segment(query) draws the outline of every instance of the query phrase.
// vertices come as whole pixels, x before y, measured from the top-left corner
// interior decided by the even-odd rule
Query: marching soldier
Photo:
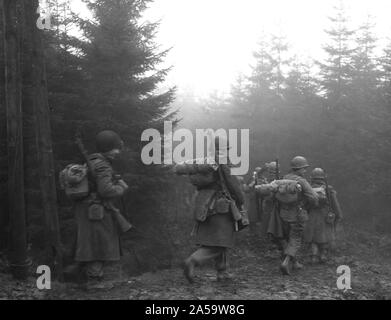
[[[118,230],[114,215],[118,210],[114,204],[115,199],[121,198],[128,189],[127,184],[121,179],[115,179],[112,166],[112,162],[122,151],[123,143],[117,133],[107,130],[99,133],[96,137],[96,145],[97,153],[88,156],[89,163],[92,167],[93,173],[89,172],[90,193],[87,198],[75,202],[75,214],[77,226],[77,242],[76,247],[75,260],[82,269],[88,280],[102,280],[104,273],[104,266],[105,262],[120,261],[120,246]]]
[[[248,211],[250,226],[250,230],[252,233],[256,233],[256,226],[257,222],[261,219],[261,215],[262,213],[260,199],[258,195],[255,191],[254,187],[262,182],[262,174],[265,169],[260,167],[256,167],[254,172],[249,181],[243,186],[243,190],[245,193],[245,200]]]
[[[342,212],[337,198],[337,194],[333,187],[327,184],[324,170],[320,168],[315,168],[311,174],[311,185],[318,195],[319,199],[319,205],[311,208],[309,218],[304,233],[304,240],[311,245],[311,262],[316,264],[319,260],[322,264],[327,261],[327,257],[326,252],[330,245],[332,245],[335,238],[335,225],[342,220]]]
[[[231,275],[227,271],[227,249],[234,247],[235,229],[235,222],[232,212],[232,203],[227,200],[227,194],[233,201],[237,208],[241,209],[244,203],[244,197],[240,187],[238,179],[230,174],[230,165],[218,163],[220,158],[227,156],[228,144],[223,145],[225,141],[216,138],[215,143],[216,156],[214,165],[199,165],[193,162],[189,163],[176,165],[174,170],[178,174],[188,174],[192,171],[195,180],[197,180],[197,173],[201,172],[205,173],[204,177],[199,179],[199,183],[192,183],[198,186],[194,212],[194,216],[196,223],[194,230],[195,236],[195,241],[199,248],[184,261],[184,275],[191,284],[194,280],[194,271],[195,267],[214,259],[218,281],[230,279]]]
[[[300,187],[297,200],[291,204],[287,204],[279,202],[279,207],[280,217],[282,221],[283,233],[287,243],[284,252],[284,259],[280,266],[280,268],[283,274],[289,275],[291,271],[291,266],[295,269],[301,269],[302,267],[297,258],[297,253],[301,246],[304,227],[308,217],[307,209],[311,206],[316,206],[318,203],[318,196],[304,177],[306,170],[309,166],[307,161],[304,157],[298,156],[291,159],[291,172],[285,175],[283,179],[297,181]]]

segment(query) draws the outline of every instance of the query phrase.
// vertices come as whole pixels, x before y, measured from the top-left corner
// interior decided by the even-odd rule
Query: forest
[[[346,217],[345,224],[371,233],[389,234],[391,230],[390,204],[391,174],[391,38],[385,47],[381,46],[374,31],[375,20],[369,16],[359,27],[352,27],[343,6],[336,6],[326,31],[328,40],[323,46],[326,59],[305,61],[291,51],[289,40],[282,34],[263,34],[254,50],[255,62],[249,75],[239,74],[228,97],[213,96],[203,99],[179,94],[175,85],[168,87],[164,82],[171,69],[161,67],[170,49],[160,47],[156,40],[159,22],[140,22],[145,10],[153,4],[153,0],[84,0],[94,18],[85,19],[72,12],[68,0],[48,0],[51,16],[51,28],[43,31],[36,27],[38,0],[1,0],[0,87],[0,253],[5,254],[15,243],[12,229],[18,222],[12,217],[15,203],[20,203],[19,212],[25,221],[26,240],[18,245],[26,248],[25,254],[36,264],[44,259],[52,262],[53,256],[60,256],[65,265],[71,263],[75,233],[72,204],[59,188],[58,174],[67,164],[84,161],[74,142],[75,134],[80,133],[88,150],[93,153],[95,133],[108,128],[117,131],[125,142],[125,152],[115,165],[130,187],[123,203],[127,218],[135,227],[135,231],[122,240],[124,269],[131,275],[173,266],[180,261],[178,253],[188,252],[190,245],[192,195],[195,190],[186,179],[176,177],[164,165],[145,166],[139,157],[143,146],[139,137],[145,129],[155,128],[162,132],[164,121],[172,121],[177,128],[250,129],[250,177],[255,167],[278,158],[284,172],[288,172],[290,159],[297,155],[304,155],[313,167],[323,167],[326,171],[330,182],[337,191]],[[17,90],[19,110],[20,131],[15,133],[22,143],[17,145],[24,157],[15,159],[18,154],[9,144],[9,134],[14,130],[6,106],[6,97],[12,94],[12,90]],[[19,183],[23,184],[23,195],[10,194],[9,178],[24,167],[23,176],[19,176]],[[6,86],[5,65],[15,67],[17,72],[16,87]],[[45,174],[51,167],[53,174]],[[57,250],[46,250],[53,245]]]

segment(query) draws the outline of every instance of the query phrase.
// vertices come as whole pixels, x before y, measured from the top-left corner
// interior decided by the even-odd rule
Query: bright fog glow
[[[324,30],[329,24],[328,17],[333,11],[333,6],[338,4],[339,0],[196,0],[155,0],[146,12],[145,19],[152,21],[161,20],[161,26],[158,33],[157,42],[161,44],[163,48],[173,47],[166,61],[167,65],[172,65],[173,69],[167,79],[168,83],[177,85],[180,92],[192,92],[199,96],[204,96],[214,92],[229,92],[230,87],[239,73],[248,73],[250,64],[253,63],[252,52],[257,49],[257,43],[262,32],[282,33],[287,37],[293,51],[303,57],[322,58],[322,44],[326,41]],[[375,32],[380,38],[380,45],[384,44],[385,37],[391,32],[391,20],[389,16],[391,9],[391,0],[345,0],[344,2],[354,27],[363,22],[368,14],[372,15],[376,24]],[[81,10],[81,0],[73,0],[72,7],[77,11]]]

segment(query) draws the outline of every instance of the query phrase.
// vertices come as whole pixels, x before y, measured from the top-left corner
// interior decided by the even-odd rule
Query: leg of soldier
[[[318,262],[319,252],[319,248],[317,244],[313,242],[311,244],[311,262],[312,264],[316,264]]]
[[[292,261],[291,257],[288,253],[287,255],[287,249],[289,248],[290,228],[291,230],[290,222],[282,220],[282,224],[283,236],[284,237],[281,242],[283,249],[282,260],[283,260],[280,266],[280,268],[281,272],[285,275],[289,275],[291,272],[291,267]]]
[[[104,272],[104,262],[102,261],[94,261],[92,262],[88,262],[86,266],[86,272],[87,276],[89,279],[100,280],[103,278]]]
[[[226,248],[221,248],[221,254],[216,257],[215,260],[215,267],[217,271],[217,281],[221,281],[228,280],[232,279],[232,275],[226,271],[228,266],[227,263],[227,252]]]
[[[194,282],[193,276],[194,278],[194,268],[195,266],[204,264],[206,262],[216,258],[220,256],[221,254],[221,250],[226,248],[217,247],[203,246],[200,247],[200,248],[195,251],[191,256],[186,259],[184,268],[184,272],[185,276],[190,283]]]
[[[296,269],[300,269],[303,267],[299,262],[297,256],[297,254],[302,244],[302,240],[304,227],[304,223],[301,221],[297,221],[295,222],[291,222],[290,225],[288,244],[285,250],[285,254],[286,256],[290,256],[292,260],[293,266]]]
[[[285,255],[288,255],[292,257],[295,257],[302,244],[302,240],[303,224],[299,222],[292,222],[290,223],[289,224],[289,233],[287,246],[285,249]]]
[[[319,258],[321,263],[325,263],[327,260],[327,252],[328,244],[326,243],[321,243],[323,244],[319,244],[320,252],[320,258]]]

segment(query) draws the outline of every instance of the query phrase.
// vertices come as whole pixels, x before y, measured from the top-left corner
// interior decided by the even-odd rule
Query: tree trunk
[[[24,192],[23,147],[22,112],[21,93],[22,87],[21,66],[20,57],[21,59],[20,41],[21,37],[20,26],[21,21],[18,17],[17,11],[20,4],[20,0],[3,0],[3,18],[5,35],[3,44],[5,64],[5,97],[7,121],[7,135],[8,167],[8,183],[10,231],[10,241],[9,245],[10,253],[10,263],[11,271],[14,277],[23,279],[27,277],[28,261],[27,255],[26,222]]]
[[[58,278],[62,278],[62,253],[59,224],[54,164],[48,100],[45,61],[43,47],[40,31],[36,26],[36,21],[40,15],[36,13],[38,6],[38,0],[24,0],[25,4],[26,16],[28,16],[27,25],[29,30],[31,30],[32,48],[32,73],[33,101],[33,108],[35,116],[35,135],[36,139],[39,176],[45,225],[46,251],[47,264],[51,265]]]

